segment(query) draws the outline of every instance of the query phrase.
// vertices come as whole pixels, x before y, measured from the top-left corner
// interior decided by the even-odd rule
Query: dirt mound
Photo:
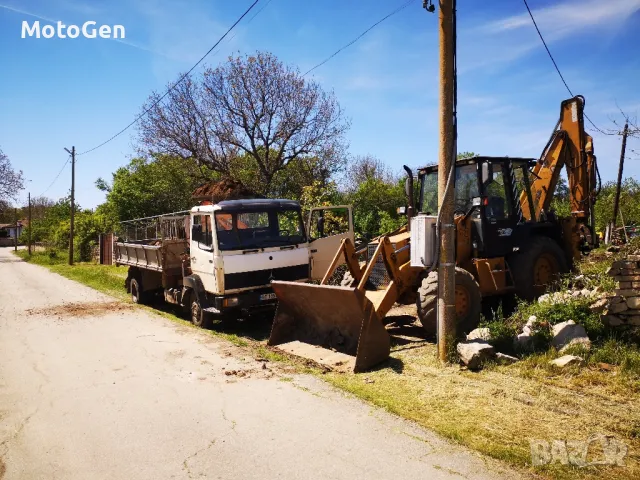
[[[207,183],[197,188],[192,195],[193,199],[199,201],[209,201],[216,203],[225,200],[231,200],[253,198],[263,198],[238,182],[230,179],[225,179],[220,181]]]
[[[132,309],[131,305],[118,302],[97,302],[93,303],[67,303],[53,307],[33,309],[26,310],[26,314],[33,315],[54,316],[59,318],[64,317],[98,316],[113,313],[117,313]]]

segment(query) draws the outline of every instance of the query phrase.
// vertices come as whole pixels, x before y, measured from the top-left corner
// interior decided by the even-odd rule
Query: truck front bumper
[[[244,312],[251,313],[257,313],[261,311],[265,311],[274,310],[277,305],[277,299],[271,288],[263,288],[255,290],[220,296],[215,296],[213,306],[222,313]]]

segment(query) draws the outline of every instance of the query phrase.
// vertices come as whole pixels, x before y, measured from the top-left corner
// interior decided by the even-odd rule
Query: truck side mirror
[[[489,182],[493,180],[493,167],[491,162],[483,162],[481,165],[481,173],[482,183],[485,185],[489,183]]]

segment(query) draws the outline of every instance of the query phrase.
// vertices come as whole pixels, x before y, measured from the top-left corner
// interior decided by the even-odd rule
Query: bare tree
[[[10,161],[0,148],[0,199],[4,199],[9,198],[14,199],[19,191],[24,188],[24,180],[22,171],[13,169]]]
[[[304,80],[298,69],[285,65],[270,53],[259,52],[253,56],[231,57],[216,69],[208,68],[199,81],[187,79],[174,88],[161,103],[159,94],[152,95],[143,109],[151,111],[140,121],[139,138],[141,145],[150,151],[159,151],[194,159],[215,171],[229,177],[239,157],[249,158],[254,164],[263,191],[268,193],[277,174],[301,159],[308,157],[319,158],[329,169],[339,169],[346,147],[343,136],[349,125],[333,93],[325,92],[316,82]]]
[[[346,170],[345,185],[348,192],[356,191],[359,185],[371,179],[380,180],[386,183],[393,183],[397,181],[399,177],[393,173],[387,165],[383,161],[378,158],[368,154],[369,155],[357,156],[350,160]]]

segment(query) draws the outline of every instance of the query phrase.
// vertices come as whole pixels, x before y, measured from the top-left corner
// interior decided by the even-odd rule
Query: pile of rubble
[[[517,350],[523,351],[532,349],[537,333],[546,330],[550,330],[551,336],[551,345],[561,354],[566,353],[570,348],[578,346],[589,351],[591,342],[583,326],[570,320],[550,326],[545,322],[538,321],[537,316],[531,316],[524,327],[522,332],[514,338],[514,345]],[[489,328],[479,328],[472,331],[467,337],[466,341],[458,344],[457,351],[462,364],[471,370],[480,369],[485,362],[492,361],[502,365],[518,362],[518,358],[495,351],[495,346],[490,344],[491,336]],[[565,355],[549,363],[559,367],[580,364],[584,362],[582,358],[574,355]]]
[[[607,273],[618,282],[618,289],[615,290],[616,295],[608,299],[606,303],[606,308],[603,312],[602,321],[612,327],[629,325],[634,326],[640,326],[640,255],[628,255],[626,259],[614,262],[612,266]]]

